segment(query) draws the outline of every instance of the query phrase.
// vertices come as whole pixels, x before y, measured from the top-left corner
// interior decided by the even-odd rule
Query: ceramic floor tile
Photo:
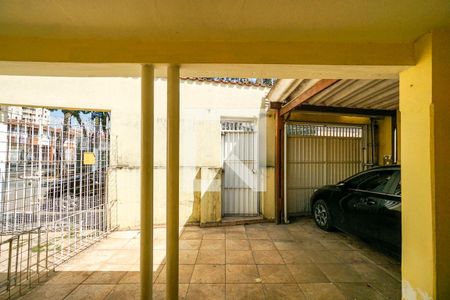
[[[79,286],[64,299],[71,300],[102,300],[112,291],[115,286],[116,285],[102,285],[98,284],[92,285],[87,285],[83,284]]]
[[[274,241],[275,247],[279,250],[299,250],[300,248],[300,244],[294,241]]]
[[[385,255],[377,251],[373,250],[362,250],[362,254],[365,256],[373,262],[377,264],[395,264],[400,265],[400,261],[396,260],[396,259],[391,257],[387,255]]]
[[[331,282],[351,282],[355,283],[359,282],[363,282],[367,281],[350,265],[344,264],[317,264],[320,270],[329,278]]]
[[[294,264],[290,265],[286,265],[297,283],[326,283],[330,282],[326,275],[314,264]]]
[[[223,232],[207,232],[203,235],[203,239],[210,239],[214,240],[219,239],[225,239],[225,233]]]
[[[251,249],[254,250],[275,250],[275,246],[273,242],[270,240],[250,240]]]
[[[225,284],[190,284],[187,293],[186,299],[191,300],[221,300],[225,299]]]
[[[284,264],[284,262],[282,258],[277,250],[256,250],[258,251],[253,251],[253,256],[256,264]]]
[[[343,263],[342,259],[340,258],[332,251],[324,250],[326,251],[318,250],[305,250],[305,252],[311,259],[314,263]]]
[[[368,282],[378,282],[383,283],[390,284],[393,286],[398,285],[399,288],[400,286],[400,281],[399,281],[377,266],[377,265],[373,264],[369,264],[365,263],[367,264],[351,264],[350,266],[357,272]]]
[[[300,289],[296,284],[264,284],[265,298],[267,300],[277,300],[281,299],[286,300],[301,300],[306,299],[303,293]]]
[[[92,272],[85,271],[81,271],[79,272],[58,272],[51,277],[47,282],[46,284],[48,285],[55,284],[78,284],[82,282],[88,278],[92,273]]]
[[[401,299],[402,293],[402,291],[401,284],[394,285],[385,283],[377,282],[370,282],[369,285],[374,288],[388,299],[393,300],[397,300]]]
[[[241,232],[226,232],[226,239],[239,239],[237,240],[247,239],[247,235],[246,235],[245,231]]]
[[[122,299],[139,300],[140,298],[140,285],[135,283],[133,284],[120,284],[116,285],[110,293],[106,296],[105,300],[124,300]]]
[[[153,289],[153,300],[165,300],[166,298],[166,284],[154,284]],[[178,290],[178,299],[186,299],[186,295],[189,287],[189,284],[179,284]],[[124,300],[127,298],[123,298]]]
[[[401,295],[401,273],[400,262],[386,255],[360,240],[340,232],[325,232],[319,229],[311,218],[300,218],[287,225],[278,225],[267,223],[223,227],[203,228],[196,226],[189,226],[182,229],[179,244],[180,280],[179,299],[224,299],[227,294],[227,299],[306,299],[349,299],[399,299]],[[22,298],[26,300],[62,299],[71,293],[70,299],[131,299],[139,299],[139,284],[140,280],[139,265],[139,232],[133,232],[119,232],[87,249],[58,268],[65,272],[57,272],[49,277],[48,281],[40,285]],[[165,227],[156,227],[154,235],[154,282],[154,299],[165,299],[165,260],[166,254]]]
[[[373,287],[365,283],[336,283],[336,285],[341,291],[347,299],[351,299],[378,300],[387,299]]]
[[[255,239],[256,240],[266,240],[270,239],[269,235],[264,231],[260,230],[258,231],[246,231],[247,238],[251,240]]]
[[[180,240],[179,243],[179,249],[182,250],[197,250],[200,248],[201,242],[203,240],[199,240],[192,239],[188,240]]]
[[[191,283],[198,283],[196,284],[205,283],[225,283],[225,265],[200,265],[196,264],[194,268],[191,279]]]
[[[116,284],[124,277],[127,272],[122,271],[114,272],[103,272],[99,271],[101,272],[94,272],[82,283],[85,284]]]
[[[259,265],[257,266],[260,277],[263,283],[295,283],[295,281],[288,269],[285,265]]]
[[[140,283],[140,272],[127,272],[121,279],[119,282],[119,284],[136,284]],[[158,276],[159,270],[158,272],[154,272],[153,279],[154,283],[155,282]]]
[[[209,240],[203,239],[200,248],[202,250],[221,250],[225,249],[225,240]]]
[[[339,288],[332,283],[303,283],[299,285],[301,289],[305,295],[308,300],[331,300],[329,299],[338,300],[346,300],[346,298]]]
[[[194,269],[194,265],[181,265],[180,263],[179,268],[179,283],[183,284],[187,284],[190,283],[191,277]],[[156,281],[156,283],[166,283],[166,267],[164,267],[161,271]]]
[[[245,226],[246,225],[236,225],[232,226],[226,226],[225,228],[225,232],[244,232],[246,231]]]
[[[203,237],[203,232],[201,231],[184,231],[180,236],[179,240],[195,240],[202,239]]]
[[[199,264],[225,264],[225,250],[200,250],[197,259],[196,263]]]
[[[279,252],[283,259],[286,264],[299,264],[310,263],[313,261],[312,260],[309,255],[305,251],[299,250],[280,250]]]
[[[371,261],[359,251],[351,250],[336,250],[338,251],[334,251],[334,253],[338,259],[344,263],[371,263]]]
[[[43,284],[45,285],[40,285],[33,289],[27,294],[19,299],[24,300],[45,300],[49,299],[56,300],[61,300],[63,299],[74,290],[77,288],[78,284],[65,284],[51,285]]]
[[[377,266],[380,268],[391,275],[393,277],[399,281],[401,281],[401,266],[397,264],[383,264]]]
[[[327,250],[327,249],[320,241],[312,239],[307,240],[297,241],[299,245],[299,248],[297,249],[306,250],[312,250],[314,251]]]
[[[261,282],[258,271],[256,265],[226,265],[226,283],[256,283]]]
[[[248,240],[244,239],[227,239],[226,242],[226,250],[250,250],[250,245]]]
[[[271,239],[275,241],[279,241],[294,240],[291,234],[286,230],[287,231],[276,232],[278,231],[268,231],[268,234]]]
[[[179,264],[195,264],[196,262],[199,251],[200,250],[179,250]]]
[[[341,241],[337,240],[321,240],[320,243],[328,250],[352,250],[352,248],[345,243]]]
[[[226,264],[255,264],[253,257],[252,251],[248,250],[227,250],[226,253]]]
[[[236,300],[259,300],[265,298],[264,294],[264,290],[262,284],[226,284],[226,298]]]

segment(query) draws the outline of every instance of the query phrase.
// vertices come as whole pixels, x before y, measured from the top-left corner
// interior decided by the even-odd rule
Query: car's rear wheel
[[[328,207],[325,201],[320,199],[315,202],[314,201],[313,210],[314,219],[317,225],[322,229],[328,231],[332,229],[332,221],[330,212]]]

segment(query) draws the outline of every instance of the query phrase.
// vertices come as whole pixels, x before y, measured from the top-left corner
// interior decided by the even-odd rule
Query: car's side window
[[[361,190],[371,191],[374,192],[386,192],[386,188],[394,173],[394,171],[392,170],[384,170],[386,171],[374,172],[373,172],[372,176],[369,177],[365,180],[361,182],[360,183],[357,188]]]
[[[358,176],[354,177],[347,181],[346,182],[346,186],[350,188],[357,188],[361,183],[365,181],[372,176],[372,173],[370,171],[369,173],[365,173]]]

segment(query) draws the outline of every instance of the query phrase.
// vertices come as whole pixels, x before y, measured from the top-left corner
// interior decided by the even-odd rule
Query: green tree
[[[97,131],[100,127],[104,130],[106,130],[108,122],[110,121],[110,113],[108,112],[92,112],[91,116],[91,120],[94,120],[95,130]]]

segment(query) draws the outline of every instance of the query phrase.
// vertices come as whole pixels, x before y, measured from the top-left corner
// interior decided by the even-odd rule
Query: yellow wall
[[[378,159],[379,165],[384,165],[384,156],[387,155],[391,156],[391,160],[393,159],[392,154],[392,117],[385,117],[383,118],[377,119],[378,129]]]
[[[401,113],[398,109],[396,118],[397,120],[397,163],[400,164],[401,164]]]
[[[432,124],[432,153],[435,157],[432,161],[432,185],[434,189],[435,230],[436,254],[436,299],[450,299],[450,203],[449,199],[450,191],[450,160],[449,156],[450,152],[450,119],[449,121],[450,110],[450,31],[444,32],[433,32],[432,39],[432,47],[433,55],[432,68],[433,72],[432,77],[432,83],[433,87],[432,94],[433,101],[432,112],[433,123]]]
[[[262,163],[264,164],[263,173],[263,185],[266,185],[260,193],[261,205],[262,213],[264,217],[271,220],[275,219],[275,154],[276,140],[275,135],[276,129],[275,114],[275,110],[268,110],[266,114],[261,119],[263,128],[260,128],[260,140],[264,142],[264,145],[260,145],[260,149],[264,151],[260,155],[264,156]]]
[[[402,262],[402,272],[403,298],[408,299],[450,299],[450,293],[450,206],[448,200],[450,193],[450,162],[449,158],[450,148],[450,124],[448,116],[450,112],[449,96],[450,90],[450,32],[435,32],[422,37],[415,46],[417,62],[416,66],[400,74],[400,87],[401,135],[403,143],[401,150],[402,166],[402,237],[403,241]]]

